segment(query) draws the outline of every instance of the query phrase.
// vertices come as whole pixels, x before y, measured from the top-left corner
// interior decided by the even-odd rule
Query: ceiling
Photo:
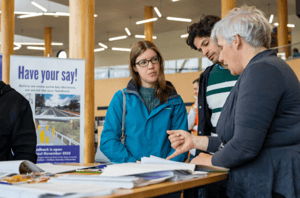
[[[175,2],[168,0],[95,0],[95,14],[99,15],[95,19],[95,48],[99,48],[98,43],[101,42],[107,45],[109,37],[113,37],[126,35],[124,28],[127,27],[130,29],[132,36],[136,34],[144,35],[144,25],[136,25],[135,22],[144,19],[144,10],[145,6],[152,6],[157,7],[163,16],[157,21],[153,23],[154,36],[160,33],[170,32],[177,30],[186,30],[188,25],[198,21],[201,16],[209,14],[221,16],[221,0],[182,0]],[[48,16],[41,16],[37,17],[27,18],[22,19],[15,17],[15,34],[37,39],[44,40],[44,27],[52,27],[52,42],[62,42],[64,46],[52,46],[53,52],[62,49],[68,49],[69,41],[69,17],[63,16],[58,17]],[[236,0],[236,7],[246,4],[250,6],[254,5],[265,13],[268,18],[272,14],[276,15],[274,21],[276,23],[277,9],[277,0]],[[42,5],[46,5],[52,11],[68,12],[69,0],[34,0]],[[39,12],[42,11],[30,4],[30,0],[15,0],[15,11],[32,11]],[[19,50],[14,52],[18,55],[44,55],[39,51],[29,50],[24,46]],[[192,19],[192,23],[170,21],[166,20],[167,16],[179,17]],[[295,0],[288,0],[288,15],[295,16]],[[296,21],[290,21],[288,22],[296,24],[296,28],[300,28],[300,18],[294,17]],[[155,12],[152,14],[157,17]]]

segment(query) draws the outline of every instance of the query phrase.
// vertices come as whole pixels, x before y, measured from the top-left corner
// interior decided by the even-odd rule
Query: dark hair
[[[221,20],[221,18],[217,16],[213,15],[207,15],[202,17],[201,17],[199,22],[197,23],[195,23],[188,27],[188,31],[187,29],[188,35],[189,33],[187,40],[186,38],[186,43],[193,49],[198,50],[194,44],[194,41],[195,37],[210,37],[214,24]]]
[[[192,84],[196,83],[197,81],[198,85],[200,81],[200,77],[198,77],[198,78],[194,80]]]
[[[293,51],[294,53],[299,52],[297,48],[294,48]]]
[[[160,62],[159,74],[155,87],[155,94],[158,99],[159,99],[161,104],[165,102],[166,102],[167,99],[170,93],[170,89],[172,89],[172,87],[168,86],[165,79],[164,70],[164,62],[163,58],[161,54],[153,42],[147,41],[139,41],[133,45],[131,49],[130,56],[130,62],[129,69],[132,77],[136,85],[139,87],[141,86],[141,79],[139,74],[134,69],[137,57],[143,53],[148,49],[151,49],[156,52],[157,55],[160,59],[159,58]]]

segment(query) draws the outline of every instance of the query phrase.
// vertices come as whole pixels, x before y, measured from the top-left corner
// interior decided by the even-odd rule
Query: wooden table
[[[167,181],[162,183],[151,185],[143,187],[135,188],[131,190],[118,190],[113,194],[109,196],[105,196],[105,198],[140,198],[153,197],[162,195],[170,193],[197,187],[202,186],[220,181],[225,180],[228,178],[228,173],[224,172],[220,173],[212,173],[207,176],[186,181],[182,181],[174,182]]]
[[[168,181],[143,187],[140,187],[129,190],[121,189],[117,190],[112,194],[108,196],[104,196],[102,197],[109,198],[140,198],[153,197],[162,195],[175,192],[203,186],[220,181],[225,180],[229,177],[227,172],[219,172],[217,173],[211,173],[207,176],[197,178],[185,181],[181,181],[175,182]],[[94,165],[92,164],[73,164],[79,166],[90,165]],[[72,173],[75,174],[81,174],[79,173]],[[68,165],[73,165],[71,164],[65,164]]]

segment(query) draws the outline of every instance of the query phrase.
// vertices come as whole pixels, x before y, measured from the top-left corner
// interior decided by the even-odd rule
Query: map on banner
[[[63,163],[68,163],[83,162],[83,155],[84,113],[84,60],[76,59],[64,59],[40,57],[22,56],[11,55],[10,80],[10,85],[24,96],[29,102],[31,106],[35,123],[38,143],[36,152],[38,156],[38,163],[52,163],[56,164]]]

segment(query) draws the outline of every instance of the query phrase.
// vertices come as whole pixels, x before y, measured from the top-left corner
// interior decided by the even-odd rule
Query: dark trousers
[[[156,198],[180,198],[181,196],[182,191],[177,191],[179,192],[176,192],[168,194],[155,197]]]
[[[184,191],[184,198],[228,198],[227,194],[226,196],[227,180],[224,181],[222,181],[211,184],[206,185],[206,186],[189,189]]]

